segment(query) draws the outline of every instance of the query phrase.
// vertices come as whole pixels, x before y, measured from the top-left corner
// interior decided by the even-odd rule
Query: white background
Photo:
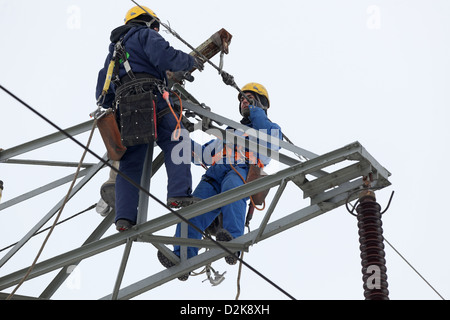
[[[270,117],[296,145],[321,155],[358,140],[391,174],[392,186],[377,192],[378,201],[384,208],[392,191],[396,192],[390,209],[383,217],[384,237],[446,298],[450,297],[450,261],[448,256],[450,213],[446,205],[448,194],[449,87],[450,83],[449,2],[444,0],[414,1],[351,0],[291,1],[175,1],[143,2],[191,44],[197,46],[221,28],[227,29],[233,36],[229,54],[225,58],[225,70],[232,74],[239,86],[253,81],[263,83],[270,93],[271,104]],[[0,0],[0,83],[62,128],[67,128],[90,120],[89,115],[96,107],[94,94],[98,71],[104,64],[111,30],[122,24],[125,14],[134,4],[130,1],[78,1],[72,0],[12,1]],[[244,257],[246,261],[297,299],[363,299],[357,220],[341,207],[255,245]],[[53,298],[58,299],[96,299],[111,294],[124,247],[120,247],[83,261]],[[217,271],[227,272],[225,283],[213,288],[203,275],[182,282],[175,280],[141,295],[135,299],[235,299],[238,266],[230,267],[222,260],[212,264]],[[53,128],[3,92],[0,92],[0,148],[7,149],[54,132]],[[0,249],[20,239],[65,195],[68,185],[0,212],[1,233]],[[207,64],[205,72],[195,74],[196,82],[187,84],[187,90],[218,113],[239,122],[237,91],[224,84],[216,71]],[[4,181],[3,202],[73,172],[73,168],[41,167],[1,163],[0,180]],[[386,244],[387,274],[391,299],[437,299],[441,298]],[[39,261],[80,246],[103,218],[92,210],[55,230]],[[156,249],[149,244],[134,243],[123,285],[129,285],[163,269],[156,257]],[[244,267],[241,278],[241,299],[288,299],[282,293]],[[108,178],[108,170],[102,170],[64,209],[62,220],[98,202],[100,185]],[[72,142],[66,141],[17,158],[78,162],[83,150]],[[41,235],[34,238],[0,270],[0,277],[30,265],[45,235]],[[290,183],[273,217],[279,218],[308,205],[301,191]],[[25,283],[16,294],[38,296],[54,276],[54,272]],[[166,173],[162,169],[152,181],[151,193],[165,200]],[[167,210],[152,202],[148,219],[166,214]],[[162,32],[163,36],[175,47],[186,52],[191,51],[169,34]],[[93,151],[104,154],[104,146],[97,131],[92,146]],[[204,169],[192,167],[195,187]],[[253,228],[257,226],[263,213],[255,213]],[[76,137],[85,144],[88,133]],[[275,171],[282,167],[272,163],[271,170]],[[86,162],[98,162],[89,156]],[[173,235],[173,227],[165,233]],[[108,234],[116,233],[112,226]]]

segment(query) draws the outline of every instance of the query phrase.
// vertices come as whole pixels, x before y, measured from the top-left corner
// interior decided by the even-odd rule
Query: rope
[[[240,295],[240,283],[242,267],[242,263],[244,256],[244,252],[242,252],[242,255],[239,267],[237,281],[237,293],[235,299],[236,300],[238,300]]]
[[[264,200],[263,206],[262,208],[258,208],[254,202],[252,196],[250,196],[250,200],[254,208],[259,211],[264,211],[266,204]],[[245,179],[243,177],[231,163],[231,160],[229,164],[231,167],[238,175],[242,180],[245,185],[247,183]],[[228,159],[230,160],[229,157]]]
[[[69,199],[70,194],[74,186],[79,173],[83,162],[90,144],[92,140],[93,135],[97,121],[95,120],[90,134],[86,148],[83,154],[79,163],[73,180],[70,186],[66,196],[53,224],[50,229],[35,258],[33,262],[25,275],[10,294],[5,300],[11,300],[15,293],[20,287],[28,277],[31,272],[34,268],[40,256],[56,225],[66,204]]]
[[[177,116],[168,98],[166,101],[177,123],[173,133],[173,137],[174,141],[178,141],[181,135],[181,124],[183,116],[182,111],[183,113],[183,108],[182,101],[179,95],[177,94],[173,91],[170,91],[179,99],[180,107],[180,114],[179,119]]]

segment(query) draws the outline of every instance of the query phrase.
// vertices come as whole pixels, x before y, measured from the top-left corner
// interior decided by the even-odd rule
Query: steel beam
[[[57,161],[36,160],[20,159],[8,159],[3,161],[3,163],[8,164],[30,165],[48,166],[59,167],[72,167],[77,168],[79,164],[79,163],[75,162]],[[95,164],[89,163],[84,163],[79,166],[82,168],[87,168],[92,166]]]
[[[142,242],[146,242],[154,244],[177,245],[189,247],[210,248],[219,248],[213,241],[209,240],[200,240],[187,238],[177,237],[156,236],[152,235],[143,234],[138,237]],[[221,244],[228,249],[236,251],[242,250],[244,251],[248,251],[248,248],[243,245],[226,242]],[[177,263],[181,260],[178,258]]]
[[[117,300],[118,293],[121,285],[128,260],[130,254],[133,241],[129,238],[126,243],[121,263],[119,269],[115,285],[114,286],[112,297],[113,300]]]
[[[287,180],[283,179],[273,199],[259,227],[259,231],[254,240],[255,244],[260,239],[269,221],[272,214],[276,207],[281,196],[284,191],[287,184]]]
[[[69,175],[54,181],[50,183],[30,191],[14,198],[5,202],[0,204],[0,211],[29,199],[42,194],[46,192],[56,188],[64,184],[68,183],[72,181],[76,173]],[[84,169],[79,172],[78,177],[80,178],[86,176],[90,169]]]
[[[0,163],[13,157],[27,152],[35,150],[62,140],[66,139],[67,137],[63,132],[57,132],[38,139],[22,144],[12,148],[0,151]],[[74,136],[83,133],[92,129],[93,120],[91,120],[64,130],[68,135]]]
[[[140,185],[146,190],[150,190],[151,179],[152,175],[152,162],[154,146],[153,148],[153,141],[148,147],[146,153],[142,175]],[[149,196],[142,191],[139,191],[139,198],[137,219],[136,224],[141,224],[147,221],[148,206],[149,200]]]
[[[183,103],[183,107],[196,113],[197,114],[226,125],[236,129],[239,129],[247,133],[249,127],[214,113],[205,109],[200,106],[193,103],[185,100]],[[294,145],[286,142],[275,137],[268,136],[259,132],[257,136],[256,136],[249,132],[249,135],[254,137],[259,138],[265,141],[276,140],[279,146],[284,149],[303,156],[309,159],[312,159],[318,156],[318,155],[312,152]]]

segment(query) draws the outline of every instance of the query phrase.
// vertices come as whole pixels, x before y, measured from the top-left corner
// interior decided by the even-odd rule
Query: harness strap
[[[140,77],[133,80],[129,80],[128,76],[122,77],[121,82],[123,84],[116,88],[116,99],[120,99],[122,97],[132,94],[136,94],[141,93],[145,91],[152,91],[158,87],[162,82],[158,79],[154,78],[147,74],[140,74],[139,73]]]
[[[236,146],[234,152],[234,160],[237,162],[242,159],[244,159],[246,164],[255,164],[260,168],[264,168],[264,164],[261,161],[261,160],[256,157],[253,152],[246,151],[245,153],[240,151],[243,151],[241,150],[237,150],[238,146]],[[231,147],[224,145],[224,148],[218,153],[213,157],[212,165],[214,165],[220,160],[224,158],[231,157],[233,154],[233,150]]]
[[[132,70],[128,60],[128,55],[122,43],[124,38],[123,37],[115,44],[114,48],[115,56],[114,53],[115,59],[115,66],[113,76],[114,76],[113,80],[114,84],[118,87],[122,84],[121,80],[119,77],[119,72],[120,64],[123,64],[124,67],[128,77],[132,80],[133,80],[137,79]]]
[[[159,120],[168,114],[172,113],[170,112],[172,111],[168,108],[166,108],[157,113],[157,116],[158,120]],[[174,104],[173,109],[178,116],[180,113],[180,107],[177,105],[175,105]]]

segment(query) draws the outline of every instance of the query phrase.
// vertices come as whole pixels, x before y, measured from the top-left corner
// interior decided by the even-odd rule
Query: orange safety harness
[[[214,165],[222,159],[226,157],[229,161],[229,164],[233,164],[232,163],[229,158],[234,154],[234,161],[233,163],[237,163],[244,160],[245,163],[257,165],[259,168],[264,168],[264,164],[255,156],[253,152],[243,152],[241,145],[234,148],[234,149],[228,146],[223,146],[225,147],[212,158],[212,165]]]
[[[245,185],[247,183],[246,179],[242,176],[232,164],[231,157],[234,151],[234,158],[235,162],[233,163],[237,163],[243,160],[247,163],[251,165],[253,164],[258,166],[260,169],[264,168],[264,164],[255,156],[253,152],[248,152],[248,151],[244,153],[241,146],[236,146],[234,150],[230,146],[225,146],[222,150],[213,157],[212,165],[215,165],[219,161],[224,158],[228,158],[228,163],[230,166],[242,180]],[[265,208],[265,200],[262,208],[258,208],[254,202],[252,196],[250,196],[250,200],[253,207],[259,211],[263,211]]]

